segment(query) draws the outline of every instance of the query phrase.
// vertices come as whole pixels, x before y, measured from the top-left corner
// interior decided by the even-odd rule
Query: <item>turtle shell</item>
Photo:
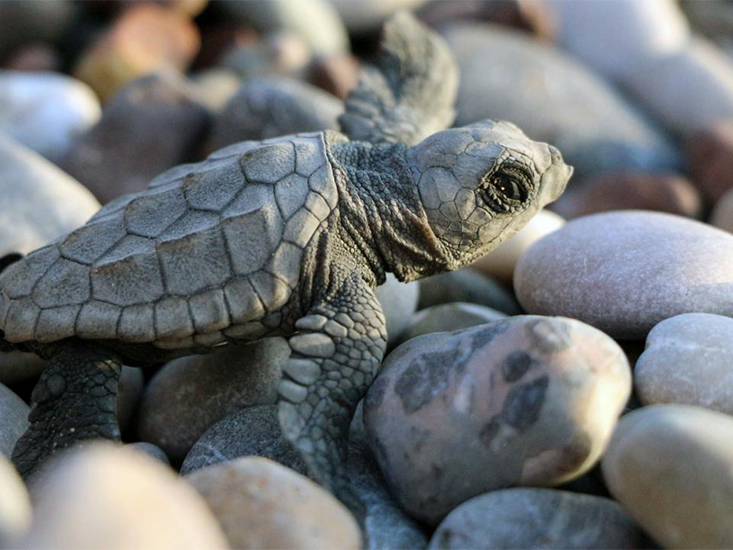
[[[101,209],[86,225],[7,268],[0,277],[0,326],[8,342],[50,342],[70,337],[152,343],[165,349],[209,345],[247,334],[243,327],[283,308],[298,282],[303,251],[337,203],[337,191],[321,132],[232,145],[215,153],[201,163],[178,166],[155,178],[146,191],[118,198]]]

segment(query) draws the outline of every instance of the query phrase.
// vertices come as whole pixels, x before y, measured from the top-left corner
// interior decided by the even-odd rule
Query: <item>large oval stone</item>
[[[650,535],[665,548],[733,548],[733,418],[725,414],[685,405],[653,405],[625,415],[619,423],[602,461],[603,473],[611,493],[629,512]]]
[[[515,272],[514,283],[519,301],[528,312],[545,315],[560,315],[579,319],[600,329],[615,337],[625,339],[643,339],[652,327],[664,319],[687,312],[703,312],[732,316],[733,312],[733,235],[699,222],[668,214],[643,211],[625,211],[598,214],[577,219],[534,244],[521,258]]]
[[[595,548],[634,549],[650,548],[653,544],[619,504],[607,498],[548,489],[532,488],[514,488],[488,493],[474,498],[464,503],[448,515],[435,532],[430,542],[429,550],[454,550],[471,548],[477,550],[558,548],[584,550]]]
[[[695,405],[733,415],[733,319],[717,315],[698,313],[690,313],[677,316],[663,321],[653,328],[646,339],[646,349],[637,361],[634,372],[634,384],[636,393],[644,404],[673,403]]]
[[[369,443],[395,497],[412,516],[434,525],[459,504],[483,492],[518,485],[555,485],[573,478],[588,470],[600,456],[630,392],[631,374],[621,347],[600,331],[571,319],[520,316],[463,330],[425,335],[408,341],[388,356],[365,401],[364,417]]]

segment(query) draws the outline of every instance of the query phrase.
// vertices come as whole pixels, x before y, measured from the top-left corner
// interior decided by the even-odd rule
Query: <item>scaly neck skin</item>
[[[417,188],[405,156],[407,148],[404,144],[372,145],[367,143],[332,140],[327,135],[327,149],[338,188],[341,226],[347,239],[360,250],[379,284],[383,283],[385,271],[393,272],[400,281],[410,281],[435,273],[447,270],[452,263],[449,254],[433,233],[419,198]]]

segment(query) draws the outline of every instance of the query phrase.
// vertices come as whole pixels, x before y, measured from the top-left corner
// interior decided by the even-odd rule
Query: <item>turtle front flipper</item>
[[[324,301],[296,323],[297,333],[289,339],[292,355],[283,370],[283,378],[279,387],[279,415],[283,434],[299,450],[313,477],[331,491],[347,505],[359,520],[364,519],[361,502],[352,491],[346,475],[346,459],[348,430],[355,409],[377,372],[386,346],[386,326],[380,304],[372,291],[357,274],[352,274]]]
[[[12,455],[12,460],[23,477],[27,478],[56,453],[65,449],[82,440],[101,438],[120,441],[120,431],[117,418],[117,393],[122,364],[118,358],[108,353],[91,348],[82,343],[70,341],[58,346],[58,351],[52,355],[49,367],[44,371],[32,394],[32,407],[29,416],[30,426],[17,442]]]

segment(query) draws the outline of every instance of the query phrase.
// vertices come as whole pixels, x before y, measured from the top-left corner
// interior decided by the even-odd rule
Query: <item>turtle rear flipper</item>
[[[345,102],[346,112],[339,117],[340,128],[351,140],[378,143],[393,143],[400,142],[410,145],[416,144],[426,137],[451,125],[455,116],[454,107],[458,84],[458,69],[449,48],[442,38],[421,24],[412,15],[401,11],[386,23],[376,65],[365,68],[357,87],[350,93]]]

